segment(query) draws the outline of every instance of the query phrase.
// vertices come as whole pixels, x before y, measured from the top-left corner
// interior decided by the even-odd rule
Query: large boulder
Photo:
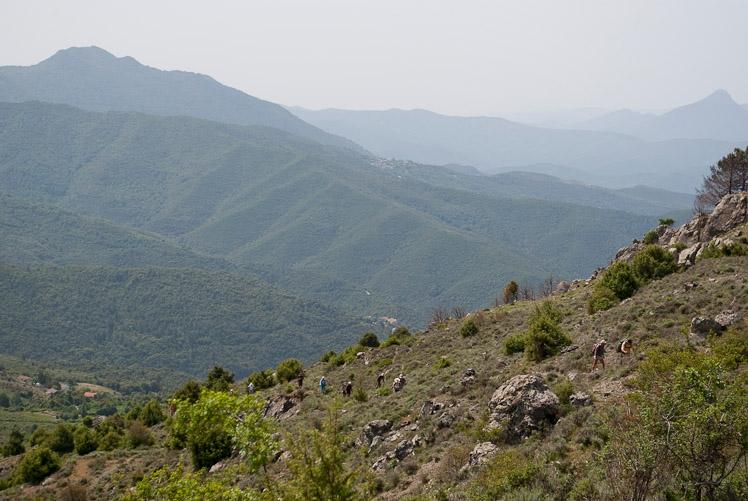
[[[299,398],[289,395],[278,394],[271,397],[265,404],[263,408],[263,417],[268,418],[268,417],[278,419],[290,416],[289,411],[300,405],[301,401]]]
[[[731,310],[726,310],[716,316],[714,320],[721,325],[724,329],[741,321],[741,316],[737,313]]]
[[[538,376],[530,375],[518,375],[509,380],[495,391],[489,403],[490,421],[486,430],[499,429],[503,438],[509,442],[515,442],[530,435],[533,431],[538,430],[546,423],[552,424],[556,422],[559,412],[559,399]]]
[[[460,473],[463,474],[470,470],[475,469],[487,463],[499,450],[497,446],[490,442],[484,442],[476,445],[473,450],[469,455],[468,463],[461,468]]]

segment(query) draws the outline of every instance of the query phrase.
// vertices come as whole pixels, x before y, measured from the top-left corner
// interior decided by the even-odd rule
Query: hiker
[[[171,417],[174,417],[176,413],[177,407],[175,402],[171,400],[169,400],[169,409]]]
[[[400,373],[398,377],[400,380],[401,386],[405,386],[406,382],[405,378],[403,373]]]
[[[299,388],[301,388],[303,384],[303,381],[304,377],[303,373],[299,373],[297,377],[298,384]]]
[[[403,383],[400,377],[396,377],[393,382],[392,387],[395,392],[399,392],[402,388]]]
[[[326,380],[324,376],[322,376],[319,382],[319,385],[321,389],[321,393],[324,394],[325,394],[326,390]]]
[[[253,382],[250,382],[247,388],[247,392],[249,396],[249,394],[254,394],[255,392],[255,388]]]
[[[232,398],[234,395],[234,390],[235,389],[231,388],[229,393]]]
[[[377,378],[377,384],[376,388],[379,389],[382,385],[384,381],[385,377],[384,373],[383,372],[379,374]]]
[[[351,396],[352,388],[352,382],[350,381],[349,380],[345,387],[346,397],[350,397]]]
[[[593,350],[594,362],[591,371],[592,372],[594,371],[599,361],[603,369],[605,368],[605,362],[604,358],[606,341],[602,338],[595,346]]]
[[[629,338],[625,338],[618,344],[617,349],[619,356],[619,363],[622,364],[624,357],[628,357],[631,353],[632,346],[632,342]]]

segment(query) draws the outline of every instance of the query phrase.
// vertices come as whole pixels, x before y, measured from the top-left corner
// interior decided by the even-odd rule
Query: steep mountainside
[[[268,280],[278,268],[323,276],[359,286],[358,295],[372,295],[420,313],[407,321],[419,325],[436,305],[479,307],[485,299],[484,290],[500,291],[510,276],[537,283],[550,274],[565,277],[588,273],[611,258],[608,249],[620,247],[651,226],[653,218],[577,205],[505,198],[433,185],[402,176],[365,156],[319,144],[272,128],[235,126],[182,117],[159,118],[136,114],[87,112],[59,104],[0,104],[0,192],[36,203],[50,203],[77,213],[173,238],[197,250],[239,265],[265,268]],[[297,293],[321,289],[311,283]]]
[[[657,279],[642,280],[633,296],[590,315],[585,307],[605,274],[573,282],[546,300],[513,302],[456,318],[443,318],[422,332],[398,332],[388,344],[377,347],[352,346],[345,361],[331,355],[305,368],[303,385],[277,384],[256,393],[262,415],[280,431],[267,469],[255,474],[248,472],[246,459],[228,449],[210,473],[199,472],[185,460],[197,450],[195,446],[171,450],[178,434],[169,435],[170,422],[149,427],[155,445],[134,447],[123,444],[113,452],[66,453],[63,469],[50,473],[44,483],[7,486],[0,496],[12,500],[20,494],[59,496],[77,487],[92,501],[171,485],[176,490],[195,478],[219,499],[240,488],[261,501],[303,491],[311,485],[344,487],[365,499],[429,501],[444,500],[529,499],[541,501],[643,499],[705,499],[702,490],[715,499],[745,499],[748,445],[742,432],[748,424],[748,395],[745,391],[745,371],[748,366],[748,209],[748,195],[742,193],[720,207],[711,217],[703,216],[668,234],[697,239],[707,251],[696,262]],[[593,350],[601,339],[608,340],[605,361],[593,369]],[[245,394],[247,380],[232,385],[234,397],[212,397],[224,405]],[[560,332],[562,341],[557,349],[540,354],[529,347],[548,343]],[[148,476],[163,465],[173,471],[179,462],[186,471],[167,477]],[[616,352],[616,345],[625,338],[634,342],[627,357]],[[94,427],[93,433],[118,426],[116,417]],[[8,472],[20,463],[20,454],[3,460]],[[391,384],[401,374],[407,382],[400,391],[393,391]],[[351,381],[352,395],[340,396],[341,383]],[[656,475],[656,482],[637,483],[642,474]],[[328,391],[322,395],[317,381],[324,376]],[[190,413],[190,404],[179,403],[179,412]],[[384,374],[385,384],[378,388],[377,375]],[[319,471],[334,471],[336,475],[319,475]],[[701,483],[705,471],[711,483]],[[518,350],[517,338],[527,343]]]
[[[130,57],[118,58],[97,47],[63,49],[42,63],[28,67],[0,66],[0,101],[9,102],[40,101],[67,104],[93,111],[133,111],[164,116],[183,115],[242,125],[263,125],[273,127],[326,144],[363,151],[359,146],[341,137],[332,136],[300,120],[279,105],[262,100],[221,84],[208,76],[180,71],[164,71],[144,66]]]
[[[346,346],[369,329],[380,330],[379,323],[351,316],[316,302],[299,299],[250,277],[227,273],[184,269],[83,267],[25,267],[0,264],[0,310],[6,313],[0,317],[0,353],[39,360],[70,362],[78,360],[142,369],[169,369],[197,377],[215,365],[222,364],[240,377],[246,377],[250,372],[273,367],[287,357],[291,348],[300,359],[311,360],[331,347]]]

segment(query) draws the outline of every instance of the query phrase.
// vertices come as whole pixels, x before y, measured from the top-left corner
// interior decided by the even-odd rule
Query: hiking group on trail
[[[594,360],[592,368],[590,372],[594,372],[594,371],[599,361],[602,368],[605,369],[605,353],[606,341],[602,338],[594,347],[592,352]],[[629,338],[625,338],[616,344],[616,350],[619,354],[619,364],[622,364],[624,357],[630,356],[633,347],[633,343]]]

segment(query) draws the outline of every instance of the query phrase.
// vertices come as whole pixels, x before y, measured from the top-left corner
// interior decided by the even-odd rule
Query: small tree
[[[358,342],[359,346],[378,348],[380,344],[375,333],[371,332],[366,332]]]
[[[221,391],[228,392],[230,385],[234,383],[234,374],[228,371],[219,365],[215,365],[209,373],[205,384],[205,388],[211,391]]]
[[[74,441],[73,430],[71,426],[65,423],[59,423],[49,436],[45,443],[51,450],[60,454],[74,451]]]
[[[16,482],[21,483],[28,482],[35,483],[39,482],[60,468],[60,459],[58,455],[47,447],[40,446],[24,454],[13,473]]]
[[[177,401],[178,410],[176,420],[171,430],[172,436],[177,443],[185,443],[190,451],[195,469],[209,467],[222,459],[230,456],[234,447],[238,447],[240,454],[246,461],[250,471],[255,472],[269,461],[269,454],[274,445],[271,436],[273,431],[271,422],[263,418],[262,413],[263,404],[252,395],[233,397],[224,392],[216,392],[204,390],[196,403]]]
[[[79,455],[85,455],[97,449],[98,445],[97,435],[91,429],[84,426],[80,426],[75,430],[74,435],[75,452]]]
[[[637,253],[632,262],[632,268],[639,281],[643,282],[660,279],[678,270],[678,265],[673,254],[663,249],[657,245],[650,245],[643,250]]]
[[[709,175],[703,178],[702,187],[698,189],[695,204],[695,209],[700,212],[717,205],[725,195],[745,191],[748,186],[748,147],[745,151],[735,147],[733,152],[724,157],[715,165],[711,165]]]
[[[530,319],[529,329],[525,335],[525,353],[528,359],[535,361],[540,361],[559,352],[562,347],[571,344],[571,339],[563,330],[560,325],[560,321],[562,317],[562,313],[552,305],[551,301],[545,301],[541,307],[537,307]]]
[[[294,380],[303,369],[303,364],[298,359],[290,358],[281,362],[276,369],[276,376],[280,382],[285,382]]]
[[[247,382],[247,387],[251,383],[253,383],[256,390],[266,389],[273,387],[276,383],[273,373],[272,369],[267,369],[262,371],[253,373],[248,377]]]
[[[463,322],[460,329],[460,333],[462,337],[470,337],[478,333],[479,329],[478,325],[475,322],[472,318],[469,318]]]
[[[517,300],[517,296],[519,288],[518,284],[512,279],[505,287],[503,293],[503,298],[504,304],[510,304]]]
[[[173,396],[174,399],[183,400],[187,400],[194,404],[197,401],[202,390],[202,388],[200,384],[193,380],[190,380],[181,388],[176,391]]]
[[[616,296],[620,300],[630,297],[635,293],[639,286],[637,279],[632,267],[629,263],[623,261],[619,261],[612,264],[603,274],[597,283],[611,290]]]
[[[6,444],[2,449],[2,454],[5,456],[13,456],[25,453],[25,448],[23,444],[23,434],[19,431],[15,429],[11,431],[8,442]]]
[[[152,426],[161,422],[165,420],[166,417],[161,408],[157,400],[153,399],[146,404],[140,417],[143,422],[146,426]]]

